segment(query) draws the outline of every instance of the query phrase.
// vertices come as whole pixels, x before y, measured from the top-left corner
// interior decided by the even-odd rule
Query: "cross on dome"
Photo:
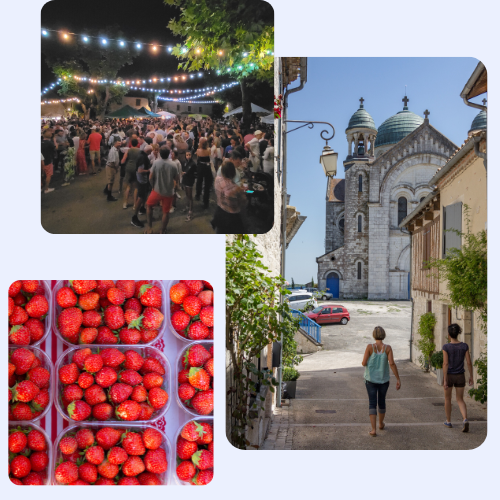
[[[486,105],[487,100],[485,97],[482,101],[484,106]]]
[[[424,114],[426,120],[427,120],[429,115],[430,115],[430,112],[426,109],[423,114]]]
[[[362,97],[359,99],[360,103],[360,108],[363,108],[364,107],[363,102],[364,102],[364,98]]]
[[[410,99],[405,95],[405,96],[402,100],[403,103],[404,101],[404,109],[407,109],[407,105]]]

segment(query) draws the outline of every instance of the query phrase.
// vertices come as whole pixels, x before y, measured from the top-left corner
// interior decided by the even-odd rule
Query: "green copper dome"
[[[471,130],[470,128],[469,133],[473,131],[480,130],[484,129],[485,131],[487,128],[487,112],[483,110],[481,110],[476,116],[473,121],[471,125]]]
[[[397,143],[416,129],[424,122],[423,118],[408,110],[408,106],[404,106],[403,110],[384,121],[378,130],[378,133],[375,142],[375,147],[390,144],[395,144]]]
[[[374,121],[370,114],[364,109],[363,100],[365,99],[361,98],[360,101],[360,106],[358,110],[354,113],[350,119],[347,127],[346,132],[351,129],[356,128],[367,128],[372,130],[377,131]]]

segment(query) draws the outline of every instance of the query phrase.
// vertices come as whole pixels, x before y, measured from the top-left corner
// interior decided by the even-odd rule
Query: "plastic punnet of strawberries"
[[[162,289],[147,280],[75,280],[71,280],[68,285],[57,290],[55,298],[57,303],[62,309],[57,318],[57,326],[62,336],[69,344],[147,344],[157,338],[164,319],[161,309],[162,303]]]
[[[214,401],[213,380],[214,370],[213,345],[210,346],[208,350],[201,344],[192,344],[184,353],[181,359],[183,368],[178,372],[178,396],[183,405],[196,413],[200,415],[210,415],[213,413]]]
[[[205,485],[210,483],[213,477],[214,460],[213,457],[213,427],[210,423],[193,421],[189,422],[184,426],[176,443],[177,463],[176,473],[178,478],[182,481],[195,485]]]
[[[145,357],[131,349],[124,352],[114,347],[105,348],[99,352],[88,347],[74,351],[71,362],[60,367],[58,375],[61,387],[59,401],[71,419],[77,421],[92,420],[105,421],[109,420],[140,421],[150,420],[154,414],[167,404],[169,396],[165,389],[165,368],[159,360],[150,356]]]
[[[27,421],[35,419],[41,415],[50,402],[50,371],[44,367],[41,359],[36,356],[32,349],[21,347],[12,351],[9,356],[8,371],[9,369],[9,420],[22,421]]]
[[[204,340],[213,340],[213,288],[207,281],[195,280],[182,280],[178,283],[174,284],[170,289],[171,313],[171,323],[173,328],[179,335],[188,339],[197,341]]]
[[[8,292],[9,339],[9,343],[13,345],[30,345],[41,340],[45,333],[45,326],[44,321],[49,311],[49,303],[45,295],[45,290],[41,281],[37,280],[18,280],[10,285]]]
[[[57,452],[62,454],[62,458],[55,463],[55,481],[61,485],[161,485],[166,482],[165,475],[168,468],[167,451],[164,446],[162,433],[152,427],[144,430],[127,430],[110,427],[104,427],[98,430],[87,428],[76,429],[66,434],[60,439]]]
[[[17,427],[9,430],[9,438],[8,442],[9,452],[9,478],[14,484],[21,485],[43,485],[47,483],[49,459],[49,449],[44,434],[38,430],[31,427]]]

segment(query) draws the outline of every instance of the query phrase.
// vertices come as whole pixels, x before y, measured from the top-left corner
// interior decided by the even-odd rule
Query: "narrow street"
[[[472,449],[480,446],[486,437],[486,406],[466,398],[471,431],[467,434],[461,432],[461,416],[453,396],[452,422],[454,427],[450,429],[444,427],[444,409],[443,388],[437,384],[435,376],[424,372],[417,366],[409,361],[409,347],[411,310],[409,302],[335,301],[343,305],[350,311],[351,319],[348,325],[327,325],[322,328],[323,350],[307,356],[297,368],[301,375],[298,381],[296,399],[289,400],[290,405],[277,409],[263,449],[301,449],[308,450],[331,449],[343,450],[384,449]],[[369,435],[368,398],[363,379],[364,369],[361,364],[364,351],[371,338],[373,326],[381,325],[387,332],[386,342],[393,347],[402,385],[398,392],[395,388],[395,379],[392,373],[387,400],[386,428],[374,438]]]

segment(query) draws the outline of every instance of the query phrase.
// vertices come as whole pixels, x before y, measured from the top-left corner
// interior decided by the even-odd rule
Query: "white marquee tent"
[[[267,110],[259,106],[252,103],[251,106],[251,110],[253,113],[260,114],[264,114],[268,115],[270,112]],[[241,106],[239,107],[234,109],[223,115],[225,117],[226,117],[243,112],[243,108]]]

